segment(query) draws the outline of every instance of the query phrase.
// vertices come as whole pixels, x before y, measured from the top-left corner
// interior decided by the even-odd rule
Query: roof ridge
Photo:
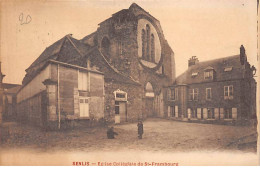
[[[47,49],[54,45],[55,43],[59,41],[60,40],[57,41],[55,42],[49,46],[45,48],[45,49],[35,61],[24,71],[28,71],[27,70],[34,67],[39,64],[38,62],[36,65],[33,65],[36,61],[46,50]],[[65,39],[66,36],[67,36],[69,35],[65,35],[65,36],[60,39],[61,40],[62,40],[61,44],[58,51],[54,53],[56,54],[60,52],[62,46],[63,46]],[[40,62],[40,63],[46,61],[47,60],[52,56],[54,55],[54,54],[50,56]]]
[[[82,58],[83,56],[83,55],[72,41],[70,38],[71,38],[71,35],[66,35],[66,37],[70,42],[76,50],[80,55]],[[77,40],[77,39],[76,38],[76,40]]]
[[[128,9],[130,10],[130,8],[134,8],[135,7],[139,8],[139,9],[144,11],[146,13],[151,17],[157,21],[159,22],[160,21],[153,16],[147,11],[140,6],[134,2],[135,3],[132,3]]]
[[[219,58],[208,60],[199,62],[194,65],[196,65],[201,63],[212,62],[219,60],[226,59],[233,57],[241,56],[238,54],[237,55],[233,55]],[[193,65],[192,64],[192,66],[193,66]]]

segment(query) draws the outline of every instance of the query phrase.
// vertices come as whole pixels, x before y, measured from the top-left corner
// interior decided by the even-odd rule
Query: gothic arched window
[[[150,55],[150,27],[147,23],[146,28],[147,37],[146,35],[147,39],[146,37],[147,41],[146,43],[147,47],[146,52],[147,56],[147,60],[150,61],[151,60]]]
[[[154,36],[155,35],[151,34],[151,61],[154,62],[155,62],[155,47]]]
[[[154,97],[154,92],[152,84],[150,82],[147,82],[146,86],[145,84],[145,96],[148,97]]]
[[[146,46],[146,33],[144,29],[142,29],[142,59],[145,59],[146,58],[146,54],[145,50]]]

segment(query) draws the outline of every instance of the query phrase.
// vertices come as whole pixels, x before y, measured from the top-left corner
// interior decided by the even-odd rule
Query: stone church
[[[109,18],[99,24],[96,31],[80,40],[73,38],[72,35],[67,35],[50,46],[46,48],[43,52],[26,70],[26,75],[23,80],[22,86],[17,94],[17,113],[18,119],[44,127],[60,127],[61,121],[68,120],[77,120],[86,121],[90,119],[100,119],[104,118],[117,123],[137,121],[139,119],[144,119],[148,117],[163,117],[167,116],[167,105],[163,104],[167,97],[167,87],[175,81],[175,66],[174,53],[165,38],[159,21],[135,3],[133,3],[128,9],[124,9],[114,14]]]

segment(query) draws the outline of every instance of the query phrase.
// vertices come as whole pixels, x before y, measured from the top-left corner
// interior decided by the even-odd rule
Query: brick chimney
[[[188,61],[188,65],[189,67],[193,65],[194,65],[199,62],[198,58],[196,56],[192,56]]]
[[[244,65],[247,60],[247,58],[244,46],[242,44],[240,47],[240,59],[241,65]]]

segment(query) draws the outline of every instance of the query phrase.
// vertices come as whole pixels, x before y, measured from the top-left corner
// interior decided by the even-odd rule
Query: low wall
[[[47,109],[46,100],[47,100],[46,95],[46,91],[44,91],[37,94],[32,97],[26,99],[17,104],[17,120],[20,122],[34,125],[39,126],[44,126],[46,122],[47,119],[46,114]]]

